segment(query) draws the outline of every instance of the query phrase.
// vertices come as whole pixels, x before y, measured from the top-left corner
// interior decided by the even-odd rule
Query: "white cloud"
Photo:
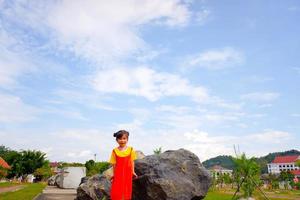
[[[211,11],[208,9],[202,9],[202,10],[198,12],[194,15],[196,15],[196,22],[201,25],[205,24],[208,20],[208,19],[211,15]]]
[[[232,112],[228,113],[208,113],[204,115],[204,118],[209,121],[219,122],[230,121],[239,121],[241,117],[245,116],[245,113],[237,113]]]
[[[162,147],[163,151],[174,149],[184,148],[193,152],[203,161],[206,159],[220,155],[230,155],[234,154],[233,145],[239,145],[242,150],[253,155],[258,156],[274,151],[281,151],[283,148],[288,149],[296,148],[297,142],[290,142],[293,137],[290,133],[278,130],[264,130],[258,133],[234,135],[225,134],[217,135],[198,129],[181,130],[177,129],[145,129],[143,128],[130,131],[129,145],[134,147],[136,150],[140,150],[147,155],[152,154],[155,148]],[[111,127],[108,129],[64,129],[49,133],[45,132],[43,137],[37,137],[33,132],[27,133],[27,131],[20,133],[0,131],[0,135],[9,135],[6,140],[6,145],[14,149],[37,149],[45,151],[49,159],[53,161],[84,162],[94,157],[93,154],[97,153],[97,160],[108,160],[112,149],[117,145],[115,139],[112,135],[118,127]],[[36,134],[40,135],[40,132]]]
[[[246,100],[248,100],[258,102],[268,102],[273,101],[280,97],[280,94],[279,93],[271,92],[253,92],[255,93],[250,93],[242,95],[241,94],[241,99]]]
[[[225,48],[209,50],[194,55],[188,56],[184,63],[185,67],[197,67],[209,69],[214,70],[221,69],[229,67],[232,67],[241,64],[244,60],[244,56],[242,52],[238,50],[231,47],[225,47]]]
[[[188,80],[183,78],[178,75],[173,74],[169,73],[163,73],[157,72],[152,69],[144,67],[131,68],[133,69],[125,68],[117,68],[105,70],[100,70],[92,82],[93,85],[96,90],[103,93],[116,93],[132,95],[145,97],[147,99],[151,101],[155,101],[163,97],[168,96],[186,96],[191,97],[195,101],[199,102],[203,102],[207,101],[209,97],[208,93],[204,87],[200,86],[194,86],[190,84]]]
[[[70,1],[64,0],[60,1],[46,2],[44,1],[36,3],[25,1],[14,2],[12,7],[4,6],[2,9],[4,16],[13,21],[32,28],[35,31],[47,37],[51,43],[48,47],[60,50],[66,50],[73,53],[77,56],[88,60],[100,64],[129,56],[135,53],[149,49],[147,43],[141,38],[140,28],[144,25],[149,23],[163,26],[174,27],[181,27],[186,25],[190,22],[191,13],[188,3],[178,0],[125,0],[121,1],[117,0],[108,1],[100,0],[87,0]]]
[[[16,123],[29,121],[35,119],[37,114],[41,111],[32,106],[25,104],[22,100],[22,99],[16,96],[0,93],[0,106],[1,104],[0,111],[0,122],[11,123]]]
[[[0,23],[0,53],[1,51],[0,58],[0,87],[9,88],[7,87],[12,87],[16,86],[16,78],[25,73],[32,72],[35,68],[35,67],[31,62],[31,61],[27,59],[23,52],[17,51],[18,50],[13,50],[18,44],[14,37],[13,37],[3,29],[1,22]]]
[[[265,130],[264,132],[252,134],[246,137],[257,142],[270,143],[268,144],[280,143],[291,139],[291,135],[290,133],[285,131],[269,130]]]
[[[300,117],[300,114],[298,113],[294,113],[290,115],[293,117]]]

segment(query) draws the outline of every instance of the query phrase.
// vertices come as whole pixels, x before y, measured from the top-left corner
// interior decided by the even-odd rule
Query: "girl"
[[[131,147],[127,145],[129,133],[125,130],[121,130],[113,134],[119,146],[113,149],[111,154],[110,161],[113,167],[112,185],[110,194],[112,200],[131,200],[132,192],[132,177],[138,178],[134,170],[134,160],[136,159],[136,155],[135,150]]]

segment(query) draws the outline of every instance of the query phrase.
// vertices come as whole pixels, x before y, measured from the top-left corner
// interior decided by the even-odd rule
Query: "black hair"
[[[129,132],[125,130],[120,130],[112,135],[117,138],[116,139],[116,140],[121,138],[123,135],[127,135],[127,138],[129,136]]]

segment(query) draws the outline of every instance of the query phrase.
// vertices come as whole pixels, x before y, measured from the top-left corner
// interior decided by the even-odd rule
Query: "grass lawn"
[[[205,198],[203,199],[206,200],[231,200],[231,199],[233,195],[223,193],[219,191],[209,191]]]
[[[278,190],[276,191],[265,191],[267,196],[270,200],[278,200],[295,199],[300,199],[300,191],[295,190],[291,191],[282,190]],[[215,191],[210,190],[204,200],[231,200],[232,196],[234,191],[227,188],[228,189],[214,190]],[[261,193],[257,191],[255,191],[254,194],[254,198],[258,200],[265,200],[265,199]],[[231,193],[233,193],[232,194],[228,194]]]
[[[21,183],[9,182],[1,182],[0,184],[0,188],[5,187],[13,186],[18,185]]]
[[[0,199],[3,200],[31,200],[40,193],[41,193],[44,188],[45,188],[46,184],[44,183],[34,183],[32,184],[26,184],[26,186],[22,189],[14,192],[10,192],[2,193],[0,195]]]

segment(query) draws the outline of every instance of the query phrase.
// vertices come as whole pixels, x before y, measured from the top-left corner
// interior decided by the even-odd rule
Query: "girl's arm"
[[[135,174],[135,170],[134,161],[132,161],[133,173],[133,175],[136,179],[138,177],[136,173]]]
[[[112,164],[112,173],[113,171],[111,178],[112,180],[114,178],[115,164]]]

